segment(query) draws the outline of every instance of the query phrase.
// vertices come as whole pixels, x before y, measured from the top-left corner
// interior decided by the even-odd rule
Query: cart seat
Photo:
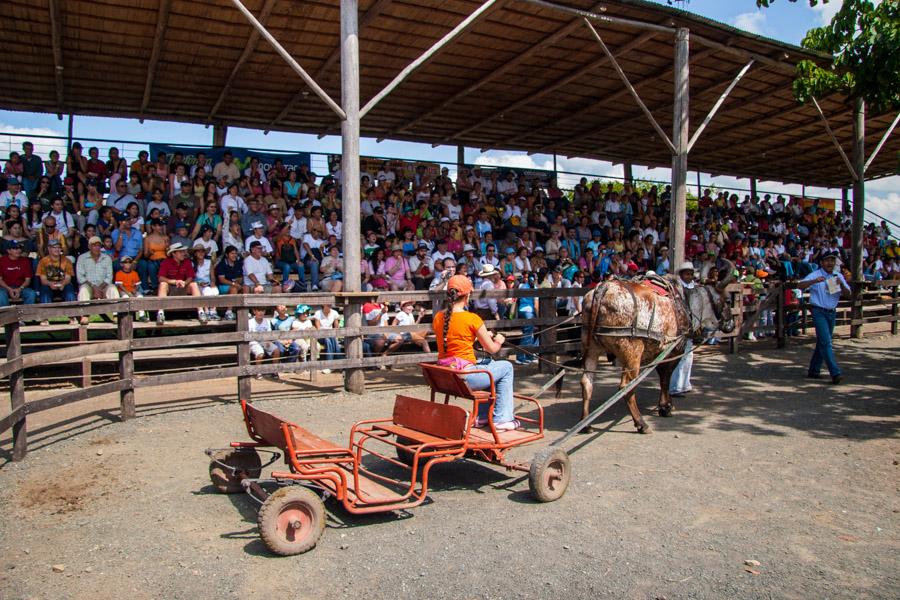
[[[338,447],[333,443],[320,437],[297,425],[257,408],[248,402],[242,400],[242,406],[249,435],[256,441],[268,446],[276,447],[287,453],[288,445],[286,437],[286,429],[291,437],[290,441],[293,446],[295,452],[318,452],[323,454],[348,453],[347,447]]]
[[[472,390],[464,379],[464,374],[481,371],[477,368],[469,372],[462,372],[456,369],[442,366],[432,363],[419,363],[426,381],[432,390],[432,396],[436,393],[478,401],[491,401],[495,396],[495,390],[492,377],[490,390],[478,391]]]
[[[406,438],[414,441],[418,444],[439,443],[464,439],[469,419],[468,412],[457,406],[432,402],[397,394],[391,424],[383,423],[374,424],[373,428],[394,434],[399,438]]]

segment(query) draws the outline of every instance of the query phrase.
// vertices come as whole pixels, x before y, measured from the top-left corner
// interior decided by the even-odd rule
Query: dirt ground
[[[20,463],[9,463],[9,440],[0,440],[0,598],[337,598],[897,598],[900,594],[900,409],[900,338],[885,336],[836,344],[847,381],[840,386],[802,378],[811,349],[809,342],[776,352],[770,342],[747,347],[736,357],[706,347],[694,367],[695,392],[678,402],[672,418],[647,417],[655,432],[647,437],[636,434],[623,406],[614,407],[594,428],[571,444],[574,479],[565,497],[552,504],[537,504],[529,497],[527,480],[497,468],[462,460],[433,471],[431,501],[407,513],[353,518],[330,504],[328,526],[316,550],[293,558],[271,556],[257,536],[255,505],[247,497],[217,495],[209,483],[204,449],[246,439],[232,381],[212,382],[192,392],[174,387],[138,392],[138,419],[118,423],[113,396],[32,416],[30,456]],[[389,415],[396,392],[425,394],[415,369],[374,374],[365,397],[343,395],[337,375],[323,376],[315,388],[298,376],[281,383],[253,382],[257,404],[343,444],[352,421]],[[544,398],[550,439],[578,420],[578,378],[568,377],[562,399]],[[618,374],[610,367],[595,386],[595,405],[613,392]],[[548,376],[517,368],[517,389],[535,391]],[[655,376],[638,390],[645,414],[657,403]],[[515,452],[524,460],[550,440]]]

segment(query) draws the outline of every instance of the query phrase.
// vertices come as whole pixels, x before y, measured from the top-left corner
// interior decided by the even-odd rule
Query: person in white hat
[[[258,221],[254,221],[251,225],[253,233],[244,240],[245,251],[249,253],[251,244],[254,242],[259,242],[263,250],[263,254],[267,259],[271,257],[273,253],[273,249],[271,244],[265,233],[265,223],[262,220]]]
[[[188,250],[183,244],[176,242],[169,246],[166,259],[161,262],[158,276],[159,280],[158,297],[190,295],[199,297],[201,293],[198,285],[194,280],[196,275],[193,263],[187,258]],[[163,325],[165,321],[164,309],[157,312],[157,325]],[[208,319],[205,311],[198,307],[198,319],[205,324]]]
[[[500,284],[501,276],[501,272],[492,263],[487,263],[482,266],[476,277],[481,278],[481,282],[478,286],[478,290],[483,290],[506,289]],[[479,315],[482,319],[489,320],[499,320],[499,304],[496,298],[477,298],[473,300],[474,312]]]
[[[693,361],[693,340],[688,339],[685,346],[683,355],[672,374],[670,382],[670,397],[682,397],[693,389],[690,380]],[[695,287],[694,275],[695,268],[691,261],[685,261],[679,265],[677,272],[678,278],[681,288],[682,295],[687,303],[687,298]]]

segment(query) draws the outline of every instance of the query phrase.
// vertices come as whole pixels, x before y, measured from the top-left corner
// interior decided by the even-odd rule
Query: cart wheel
[[[532,460],[529,476],[529,486],[532,496],[540,502],[552,502],[563,496],[569,483],[571,475],[570,461],[568,455],[562,448],[554,447],[548,447],[537,453]]]
[[[237,493],[242,491],[241,481],[245,478],[258,478],[261,472],[261,460],[259,455],[256,451],[230,449],[220,451],[212,455],[212,460],[209,466],[209,474],[213,485],[221,493]],[[221,466],[217,461],[236,469],[234,472]]]
[[[269,549],[276,554],[283,556],[300,554],[313,549],[325,529],[326,520],[324,504],[318,495],[308,488],[297,486],[282,487],[269,496],[262,506],[258,514],[258,525],[261,538]]]

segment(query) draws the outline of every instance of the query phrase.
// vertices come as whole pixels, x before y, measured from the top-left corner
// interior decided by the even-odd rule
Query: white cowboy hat
[[[169,246],[167,251],[167,255],[170,255],[177,251],[184,250],[188,250],[181,242],[176,242]]]
[[[687,270],[694,271],[695,271],[695,268],[692,262],[688,261],[684,261],[679,267],[677,271],[679,273],[680,273]]]
[[[489,277],[495,275],[499,275],[500,273],[493,264],[489,263],[485,263],[481,268],[477,276],[483,278]]]

